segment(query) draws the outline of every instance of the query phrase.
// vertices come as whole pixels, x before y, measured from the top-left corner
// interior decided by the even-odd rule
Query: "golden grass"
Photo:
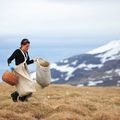
[[[10,99],[10,94],[15,91],[15,88],[1,82],[0,87],[0,120],[120,120],[120,88],[118,87],[83,87],[79,88],[68,85],[51,85],[44,89],[42,89],[37,85],[36,84],[37,92],[32,95],[34,96],[30,98],[28,102],[24,102],[24,103],[20,102],[16,103],[12,102],[11,97]]]

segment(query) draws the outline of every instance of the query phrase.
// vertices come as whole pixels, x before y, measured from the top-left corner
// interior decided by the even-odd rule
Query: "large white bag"
[[[46,61],[40,58],[38,60],[37,58],[36,67],[36,80],[38,84],[42,87],[46,87],[50,84],[51,80],[50,64]]]
[[[19,96],[22,96],[27,95],[36,91],[35,88],[35,83],[30,76],[29,71],[28,73],[28,69],[26,63],[22,63],[16,67],[15,70],[16,75],[19,77],[19,81],[17,85],[16,86],[17,90],[19,94]]]

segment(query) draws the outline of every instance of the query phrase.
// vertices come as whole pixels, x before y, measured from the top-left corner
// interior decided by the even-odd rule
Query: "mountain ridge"
[[[119,75],[120,69],[120,40],[116,40],[109,42],[109,43],[98,48],[90,51],[84,54],[77,55],[67,58],[51,65],[52,79],[52,80],[54,83],[65,84],[70,84],[80,86],[94,86],[98,85],[107,86],[119,86],[120,82],[119,78],[120,74]]]

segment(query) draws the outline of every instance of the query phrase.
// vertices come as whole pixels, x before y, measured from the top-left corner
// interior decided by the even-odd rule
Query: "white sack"
[[[43,87],[47,87],[50,83],[51,82],[51,78],[50,65],[48,67],[44,67],[40,65],[41,59],[38,59],[36,63],[36,80],[39,85]]]
[[[35,83],[30,76],[29,71],[28,73],[28,69],[26,63],[23,63],[21,64],[17,66],[16,65],[15,72],[16,74],[19,78],[19,82],[16,86],[17,90],[19,94],[19,96],[29,95],[27,94],[32,93],[36,91],[35,88]]]

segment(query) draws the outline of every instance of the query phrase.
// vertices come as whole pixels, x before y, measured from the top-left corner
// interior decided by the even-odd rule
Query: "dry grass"
[[[98,87],[100,88],[92,87],[84,87],[78,88],[67,85],[51,85],[48,87],[42,90],[39,86],[35,86],[37,87],[37,91],[29,100],[29,102],[25,102],[23,103],[19,102],[17,103],[13,103],[10,97],[10,93],[14,91],[16,89],[6,84],[0,84],[0,120],[120,120],[120,88],[111,87],[107,88]]]

